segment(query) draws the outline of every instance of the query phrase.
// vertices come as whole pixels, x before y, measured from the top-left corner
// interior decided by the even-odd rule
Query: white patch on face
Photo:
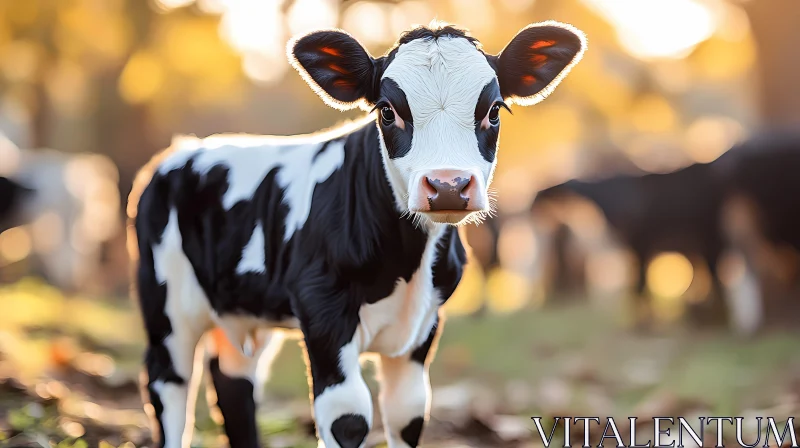
[[[361,374],[361,366],[359,362],[360,349],[356,336],[353,341],[343,346],[339,352],[339,366],[344,375],[344,382],[326,388],[314,401],[314,415],[320,438],[326,448],[335,448],[339,447],[331,432],[331,425],[340,417],[347,414],[361,415],[366,419],[368,426],[372,427],[373,412],[370,392]]]
[[[392,78],[405,93],[412,114],[414,130],[411,151],[402,157],[390,159],[382,139],[383,156],[398,203],[402,210],[406,210],[409,192],[419,184],[424,173],[431,170],[444,169],[468,170],[474,173],[484,196],[491,179],[495,163],[488,162],[480,155],[475,129],[475,109],[482,90],[496,75],[484,56],[474,45],[464,38],[442,37],[438,39],[417,39],[400,46],[394,59],[384,73],[383,78]]]
[[[239,201],[251,199],[259,185],[273,168],[280,167],[276,178],[278,186],[285,190],[284,202],[289,206],[284,239],[288,241],[297,229],[301,229],[309,215],[313,193],[316,185],[328,179],[344,163],[344,141],[340,140],[330,143],[323,153],[314,160],[315,155],[325,142],[294,138],[281,138],[269,136],[213,136],[202,140],[185,138],[177,141],[177,150],[159,166],[159,173],[163,174],[183,166],[194,156],[193,168],[196,172],[204,174],[217,165],[229,169],[227,178],[229,186],[222,199],[223,207],[228,210]]]
[[[260,221],[255,227],[251,238],[243,250],[241,259],[236,269],[236,273],[241,275],[250,272],[263,274],[265,272],[264,231]]]

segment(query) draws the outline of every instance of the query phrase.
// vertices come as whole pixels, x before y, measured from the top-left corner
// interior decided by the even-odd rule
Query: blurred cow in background
[[[108,243],[116,238],[122,241],[121,234],[122,227],[117,168],[108,157],[96,154],[64,153],[49,149],[20,149],[0,133],[0,174],[16,184],[31,190],[36,194],[16,194],[14,206],[4,215],[5,227],[0,227],[0,266],[8,266],[28,259],[33,272],[42,275],[47,281],[67,291],[83,290],[108,280],[100,274]],[[14,274],[28,274],[22,262],[19,269],[13,269]],[[124,254],[124,244],[119,251]]]
[[[606,222],[610,235],[632,251],[636,261],[634,301],[637,321],[641,326],[647,326],[651,319],[650,302],[646,300],[648,263],[657,255],[664,252],[677,252],[690,259],[698,257],[705,263],[712,280],[710,299],[702,302],[704,309],[696,310],[704,322],[717,320],[724,315],[724,308],[720,307],[722,295],[722,285],[719,280],[718,263],[723,246],[722,237],[717,224],[722,198],[720,185],[712,178],[709,164],[696,164],[670,173],[616,176],[596,181],[573,180],[541,191],[534,202],[533,213],[542,212],[555,201],[568,210],[555,209],[563,214],[572,212],[586,200],[596,205]],[[576,240],[564,237],[563,245]],[[561,254],[569,251],[563,248],[559,248]],[[586,221],[588,217],[577,221]]]
[[[795,325],[800,307],[797,299],[800,261],[800,140],[800,132],[793,130],[776,130],[758,135],[735,146],[712,163],[714,174],[725,194],[720,213],[720,223],[727,250],[735,263],[730,281],[732,285],[728,299],[734,326],[753,332],[767,323],[771,325],[782,323]]]
[[[617,175],[598,180],[573,180],[539,191],[532,205],[532,216],[537,233],[546,235],[547,247],[540,251],[540,256],[547,258],[553,292],[588,292],[585,286],[587,257],[619,244],[631,251],[636,260],[634,302],[639,328],[648,326],[652,317],[652,304],[647,295],[647,267],[652,258],[663,252],[677,252],[687,257],[695,266],[707,269],[710,281],[709,298],[689,304],[688,318],[702,324],[729,322],[735,331],[742,334],[751,334],[763,325],[771,299],[763,297],[772,280],[788,284],[796,283],[800,256],[800,179],[796,174],[800,169],[800,132],[778,132],[760,135],[735,146],[712,163],[692,165],[669,173]],[[730,273],[720,272],[723,265],[729,266]]]

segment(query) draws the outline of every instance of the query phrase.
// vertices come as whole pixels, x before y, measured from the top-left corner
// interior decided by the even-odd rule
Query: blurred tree
[[[58,1],[54,0],[0,0],[0,29],[4,30],[5,39],[0,39],[0,51],[4,76],[3,90],[10,96],[20,92],[30,131],[29,145],[33,147],[55,147],[62,150],[79,150],[109,154],[123,170],[121,185],[129,185],[132,177],[126,171],[125,154],[150,153],[143,110],[125,104],[116,89],[117,81],[130,55],[148,35],[153,21],[159,18],[146,1],[109,0],[105,1],[83,0]],[[73,127],[91,130],[84,133],[70,129],[59,133],[59,125],[64,122],[80,125]],[[20,72],[17,62],[20,58],[31,66]]]

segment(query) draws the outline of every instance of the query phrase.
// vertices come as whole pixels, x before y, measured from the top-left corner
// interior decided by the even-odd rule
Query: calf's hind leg
[[[173,325],[171,332],[164,337],[158,326],[148,326],[149,344],[145,359],[145,368],[147,375],[145,401],[149,401],[152,407],[145,407],[155,420],[153,430],[157,446],[168,448],[178,448],[190,446],[193,431],[195,403],[202,370],[202,361],[202,351],[195,352],[204,329],[196,322],[181,322],[180,325]]]
[[[270,365],[282,345],[284,337],[279,331],[260,330],[254,339],[254,354],[250,357],[244,355],[239,349],[234,347],[220,329],[215,329],[208,336],[206,345],[209,356],[209,371],[215,390],[216,404],[222,415],[224,426],[231,448],[259,448],[259,441],[256,420],[256,409],[262,397],[264,385],[267,379]]]

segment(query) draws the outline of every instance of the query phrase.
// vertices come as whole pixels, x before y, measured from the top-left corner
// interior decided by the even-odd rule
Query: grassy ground
[[[800,335],[789,332],[769,332],[753,340],[739,340],[725,334],[693,330],[677,325],[656,334],[641,336],[621,328],[615,307],[584,304],[475,316],[449,317],[431,373],[435,401],[426,446],[526,446],[534,440],[534,427],[529,416],[612,416],[624,421],[628,416],[747,415],[753,414],[783,417],[797,413],[800,390]],[[53,289],[31,280],[0,289],[0,441],[0,446],[99,446],[120,446],[129,440],[138,446],[147,443],[146,423],[135,385],[143,346],[140,319],[128,300],[109,301],[65,297]],[[313,447],[305,372],[298,344],[288,341],[275,365],[260,419],[266,445],[274,447]],[[218,446],[220,433],[201,397],[198,407],[196,446]],[[375,370],[367,364],[367,377]]]

